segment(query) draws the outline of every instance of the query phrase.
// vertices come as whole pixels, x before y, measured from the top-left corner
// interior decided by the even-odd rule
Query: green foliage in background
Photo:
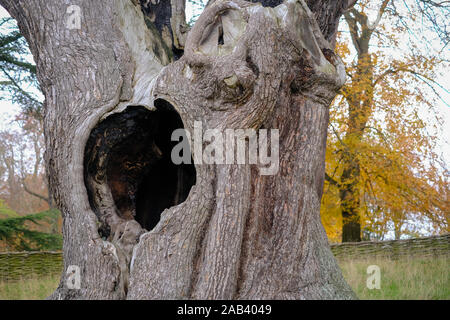
[[[42,115],[42,105],[35,93],[40,91],[39,85],[36,76],[36,67],[32,61],[27,42],[20,32],[14,19],[10,17],[0,19],[0,100],[5,99],[22,106],[25,113],[39,119]]]
[[[0,219],[0,241],[4,241],[12,250],[21,251],[46,250],[60,250],[62,247],[62,236],[59,234],[55,234],[32,230],[24,223],[28,222],[37,225],[41,225],[42,222],[46,221],[50,223],[56,219],[60,213],[56,208],[43,212],[16,217],[12,217],[4,219]]]
[[[18,217],[19,215],[13,210],[9,208],[3,199],[0,199],[0,218],[9,218]]]

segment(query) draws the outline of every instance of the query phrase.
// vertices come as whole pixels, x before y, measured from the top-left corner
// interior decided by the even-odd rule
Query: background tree
[[[1,91],[0,99],[7,99],[19,105],[23,108],[25,114],[33,117],[42,120],[42,104],[37,96],[39,90],[39,86],[36,77],[36,66],[31,62],[27,61],[26,57],[30,55],[26,41],[20,32],[13,18],[8,17],[0,20],[0,93]]]
[[[442,135],[442,120],[436,107],[438,96],[433,96],[427,91],[437,92],[437,70],[445,70],[448,61],[439,57],[439,52],[431,51],[427,44],[433,39],[412,39],[420,42],[419,46],[400,40],[410,32],[415,36],[420,34],[414,24],[424,12],[435,19],[427,24],[423,21],[421,25],[430,36],[429,28],[436,31],[442,46],[446,47],[448,40],[442,31],[448,22],[437,18],[441,12],[448,12],[449,6],[418,1],[405,8],[396,1],[386,0],[376,2],[360,1],[343,15],[350,34],[340,33],[337,50],[346,61],[348,80],[332,108],[327,149],[327,172],[324,196],[322,200],[322,216],[329,235],[335,242],[340,236],[343,242],[361,240],[361,225],[366,234],[382,240],[389,229],[394,231],[395,238],[399,238],[402,234],[417,235],[416,230],[430,224],[435,232],[448,232],[448,190],[449,174],[448,167],[436,150],[437,137]],[[396,49],[402,44],[406,49],[402,55]],[[428,106],[429,118],[425,119],[424,106]],[[414,225],[407,225],[407,220],[414,221]]]
[[[61,248],[60,216],[57,210],[48,211],[49,207],[47,197],[43,196],[47,193],[46,179],[42,165],[42,161],[36,159],[29,145],[40,144],[32,138],[41,138],[42,134],[37,132],[30,138],[29,130],[33,130],[33,126],[26,122],[24,131],[6,131],[0,132],[0,250],[53,250]],[[33,118],[26,116],[27,122],[39,122]]]
[[[33,125],[38,125],[37,121],[29,117],[25,117],[26,122],[18,121],[24,126],[19,130],[7,130],[0,132],[0,167],[3,167],[3,173],[0,177],[0,198],[4,199],[11,208],[20,214],[24,214],[43,211],[49,209],[48,196],[48,191],[46,185],[46,178],[41,156],[42,144],[42,133]]]
[[[36,77],[36,67],[33,62],[25,39],[20,33],[14,19],[9,17],[0,20],[0,88],[1,94],[0,99],[9,101],[20,106],[23,110],[11,123],[10,128],[3,130],[0,134],[0,183],[0,195],[13,210],[22,215],[32,212],[40,212],[48,209],[49,199],[46,183],[45,171],[42,165],[42,156],[45,148],[43,139],[42,104],[39,100],[39,87]],[[55,219],[53,230],[56,233],[58,223]]]

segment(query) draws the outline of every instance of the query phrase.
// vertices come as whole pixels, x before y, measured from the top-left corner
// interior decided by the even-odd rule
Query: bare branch
[[[368,25],[367,25],[370,30],[374,30],[378,25],[387,6],[390,0],[384,0],[378,12],[376,20],[372,23],[368,22]]]
[[[22,178],[21,182],[24,190],[26,192],[33,196],[34,196],[48,203],[50,203],[48,198],[39,194],[34,192],[28,188],[25,182],[25,179]]]
[[[340,187],[340,183],[334,179],[334,178],[330,176],[326,173],[325,174],[325,180],[334,185],[335,186]]]

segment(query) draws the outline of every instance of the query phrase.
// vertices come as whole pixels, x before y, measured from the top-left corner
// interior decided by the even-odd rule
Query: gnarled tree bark
[[[38,77],[46,99],[45,107],[46,161],[51,191],[64,216],[64,271],[73,264],[81,268],[81,289],[69,289],[66,284],[68,275],[64,272],[59,287],[50,298],[57,299],[347,299],[356,297],[343,278],[329,247],[319,214],[323,183],[328,107],[345,79],[343,64],[331,47],[339,18],[346,6],[347,1],[319,1],[322,7],[302,0],[262,1],[264,5],[240,0],[211,2],[189,32],[179,18],[172,16],[183,6],[182,1],[170,1],[170,10],[161,9],[165,17],[152,17],[151,5],[129,0],[99,1],[79,0],[69,4],[78,6],[81,19],[80,28],[67,27],[76,10],[64,1],[36,0],[0,0],[16,20],[29,43],[38,67]],[[279,169],[275,175],[261,175],[257,165],[250,164],[235,165],[215,164],[176,165],[170,161],[170,152],[174,145],[170,138],[171,130],[183,127],[193,133],[199,122],[204,130],[213,128],[222,133],[227,129],[279,129]],[[203,156],[193,147],[193,158]]]

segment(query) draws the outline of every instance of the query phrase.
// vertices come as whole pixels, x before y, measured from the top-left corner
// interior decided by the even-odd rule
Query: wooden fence
[[[450,257],[450,234],[445,234],[445,235],[403,240],[380,241],[378,242],[372,241],[351,243],[331,244],[331,249],[335,256],[338,260],[353,259],[360,259],[381,257],[393,260],[410,257],[432,257],[445,256]]]
[[[403,240],[399,240],[376,242],[367,242],[336,244],[331,244],[331,249],[338,260],[353,259],[364,259],[380,257],[391,259],[407,258],[412,257],[429,257],[446,256],[450,258],[450,234],[440,236]],[[12,281],[33,276],[37,276],[57,274],[61,273],[63,264],[61,252],[10,252],[6,253],[0,253],[0,281]]]
[[[0,281],[7,281],[36,276],[51,275],[61,273],[63,264],[62,253],[60,252],[8,252],[4,253],[0,253]]]

